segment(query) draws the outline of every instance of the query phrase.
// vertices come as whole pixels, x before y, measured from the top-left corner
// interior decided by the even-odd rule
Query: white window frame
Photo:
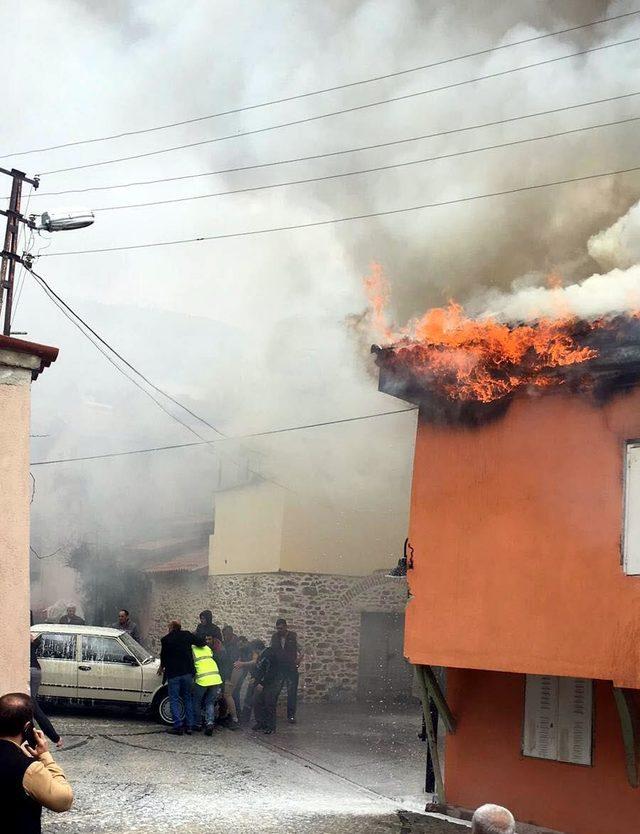
[[[593,766],[594,703],[593,681],[585,678],[525,675],[524,709],[522,737],[522,756],[584,766]]]
[[[629,576],[640,576],[640,440],[628,440],[625,445],[623,475],[624,489],[623,512],[622,551],[622,565],[624,573]],[[638,467],[637,477],[632,477],[631,469],[634,465]],[[633,503],[638,507],[638,511],[633,514],[632,509]]]

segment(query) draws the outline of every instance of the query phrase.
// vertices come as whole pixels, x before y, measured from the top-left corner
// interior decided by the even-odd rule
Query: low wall
[[[366,611],[403,612],[406,604],[407,594],[405,581],[386,578],[382,573],[361,577],[351,577],[317,574],[280,572],[280,573],[219,576],[195,576],[191,574],[173,574],[153,577],[152,583],[149,642],[156,651],[169,619],[180,617],[184,627],[195,628],[200,611],[208,608],[214,612],[214,621],[221,626],[227,623],[233,626],[236,633],[268,641],[273,631],[277,617],[287,618],[290,629],[297,632],[300,645],[305,655],[301,667],[300,697],[311,702],[333,699],[355,700],[357,687],[361,613]]]

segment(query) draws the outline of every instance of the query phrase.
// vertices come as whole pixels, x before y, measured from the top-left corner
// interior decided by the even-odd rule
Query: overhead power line
[[[39,461],[32,461],[30,466],[41,466],[72,462],[85,461],[128,456],[176,449],[197,447],[202,445],[215,444],[232,441],[252,439],[273,435],[295,432],[340,424],[350,423],[416,411],[416,407],[407,408],[337,419],[269,430],[234,436],[229,436],[208,441],[166,445],[126,451]]]
[[[632,123],[640,120],[640,115],[623,119],[561,131],[459,151],[363,169],[281,182],[239,188],[205,194],[136,203],[102,207],[94,209],[95,213],[182,203],[211,198],[280,188],[297,185],[315,183],[396,169],[436,161],[460,157],[477,153],[516,146],[533,142],[566,136],[596,129]]]
[[[128,368],[138,376],[155,391],[179,407],[222,437],[226,435],[207,420],[196,413],[174,397],[154,383],[133,365],[128,360],[103,338],[74,310],[57,294],[46,280],[32,269],[28,270],[49,294],[75,319]]]
[[[377,107],[390,103],[408,100],[433,93],[461,87],[481,81],[496,78],[596,52],[634,43],[640,41],[640,36],[589,48],[575,52],[455,82],[415,92],[387,98],[350,107],[246,131],[237,132],[217,137],[136,154],[56,169],[42,172],[42,175],[51,175],[92,168],[159,155],[171,152],[267,132],[317,121],[327,118]]]
[[[214,170],[185,175],[144,180],[108,185],[43,192],[39,191],[32,195],[32,199],[43,197],[106,191],[134,187],[181,181],[231,173],[235,173],[301,162],[310,161],[389,147],[449,135],[516,122],[522,120],[569,111],[599,104],[622,100],[640,95],[639,91],[619,95],[535,112],[461,127],[448,129],[394,140],[322,153]]]
[[[199,433],[164,406],[162,402],[148,390],[133,376],[125,371],[99,343],[88,334],[90,329],[52,289],[41,277],[31,270],[27,270],[34,276],[39,286],[64,315],[93,345],[107,360],[117,370],[140,390],[150,399],[168,416],[202,441],[206,442]]]
[[[567,184],[597,179],[640,171],[640,165],[628,168],[568,178],[537,184],[467,196],[395,209],[361,214],[304,223],[225,233],[164,241],[80,250],[46,253],[39,257],[54,257],[103,253],[118,251],[129,251],[209,241],[256,236],[319,227],[400,214],[447,206],[530,191]]]
[[[89,325],[57,294],[43,277],[28,267],[27,269],[50,299],[66,317],[120,373],[137,387],[147,396],[168,416],[198,438],[198,445],[211,446],[212,441],[205,438],[191,426],[165,407],[163,403],[142,385],[113,359],[110,353],[117,357],[126,367],[130,369],[154,390],[178,406],[217,433],[221,439],[225,439],[226,435],[205,419],[200,416],[152,382],[128,361],[105,340]],[[247,471],[261,480],[281,486],[277,481],[267,477],[247,466]]]
[[[640,9],[594,20],[587,23],[561,29],[555,31],[485,48],[471,52],[434,61],[413,67],[367,78],[269,100],[161,125],[97,137],[70,141],[64,143],[5,154],[3,158],[44,152],[76,146],[95,143],[153,132],[196,123],[224,116],[289,102],[322,94],[395,78],[470,58],[478,57],[499,51],[547,39],[553,37],[631,17],[640,14]]]

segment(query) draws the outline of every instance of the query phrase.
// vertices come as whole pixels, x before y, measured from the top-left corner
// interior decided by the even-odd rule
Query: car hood
[[[162,682],[162,677],[157,674],[160,667],[160,662],[158,658],[155,658],[142,666],[144,689],[149,690],[155,690]]]

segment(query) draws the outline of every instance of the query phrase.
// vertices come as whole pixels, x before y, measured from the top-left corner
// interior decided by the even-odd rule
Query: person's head
[[[168,626],[168,632],[181,631],[181,620],[176,618],[169,621]]]
[[[232,625],[225,625],[222,629],[222,633],[224,641],[227,642],[235,637],[234,632]]]
[[[239,635],[237,639],[238,639],[238,643],[240,648],[244,648],[248,643],[249,642],[247,637],[243,635]]]
[[[278,618],[276,622],[276,631],[279,636],[286,636],[288,628],[287,627],[287,621],[283,618]]]
[[[471,834],[515,834],[515,821],[513,816],[509,810],[501,806],[490,804],[485,804],[477,809],[473,815],[472,820]]]
[[[259,639],[251,641],[250,646],[253,651],[258,653],[262,652],[265,648],[265,642]]]
[[[199,615],[199,620],[202,625],[212,625],[213,613],[209,610],[203,610]]]
[[[205,637],[205,639],[206,645],[213,650],[214,648],[214,638],[211,634]]]
[[[23,693],[10,693],[0,697],[0,738],[10,738],[14,739],[20,737],[27,724],[33,721],[33,706],[31,698],[27,695]]]
[[[129,619],[129,611],[125,609],[121,609],[118,613],[118,621],[121,626],[126,625]],[[74,612],[75,614],[75,607]]]
[[[74,605],[68,605],[66,610],[69,617],[75,616],[76,614],[76,606]]]

